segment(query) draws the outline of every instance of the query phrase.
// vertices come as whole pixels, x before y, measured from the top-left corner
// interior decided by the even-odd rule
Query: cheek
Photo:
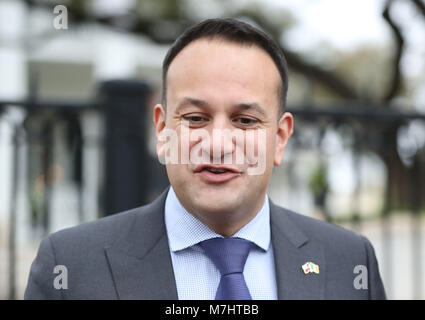
[[[251,165],[256,163],[259,156],[259,145],[261,145],[261,136],[257,130],[248,130],[242,133],[243,139],[236,139],[236,147],[239,154],[243,154],[247,163]]]
[[[206,158],[208,154],[201,151],[208,150],[209,145],[208,144],[209,139],[206,138],[207,133],[205,130],[191,129],[186,126],[179,126],[178,130],[176,130],[178,138],[178,146],[177,146],[179,158],[179,163],[182,167],[185,166],[187,171],[189,164],[189,168],[204,161],[209,161]]]
[[[246,158],[248,163],[250,167],[248,170],[248,175],[256,176],[261,175],[268,174],[271,169],[273,162],[273,156],[274,152],[273,145],[274,144],[273,135],[270,135],[266,129],[261,129],[257,130],[253,130],[251,135],[247,135],[246,144]]]
[[[184,129],[178,132],[178,147],[180,158],[181,159],[185,159],[186,154],[195,146],[196,142],[197,141],[191,141],[190,138],[190,132],[191,131],[186,128],[182,128]]]
[[[267,144],[269,151],[270,149],[271,155],[275,155],[274,154],[276,150],[276,135],[274,134],[269,134],[269,136],[267,138],[268,142]]]
[[[264,160],[265,158],[268,164],[273,161],[275,155],[276,147],[276,138],[275,134],[273,134],[272,130],[268,130],[260,140],[259,142],[259,146],[260,154],[263,153]]]

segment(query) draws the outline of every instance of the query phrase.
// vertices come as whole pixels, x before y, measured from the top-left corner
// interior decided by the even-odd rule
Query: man
[[[170,48],[163,65],[163,100],[154,109],[154,122],[158,139],[157,150],[159,158],[164,160],[171,186],[151,204],[90,223],[58,232],[44,239],[32,266],[25,295],[26,299],[384,299],[385,295],[373,248],[367,239],[338,227],[306,217],[274,205],[266,193],[273,166],[281,165],[286,144],[293,131],[293,116],[284,111],[288,83],[286,61],[280,49],[266,34],[245,23],[231,19],[211,19],[194,26],[184,32]],[[66,267],[67,287],[59,286],[54,268],[58,265]]]

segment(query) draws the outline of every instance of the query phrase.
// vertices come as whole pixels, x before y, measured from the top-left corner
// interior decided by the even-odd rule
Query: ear
[[[159,136],[166,126],[166,115],[164,109],[161,104],[157,104],[154,108],[153,113],[153,120],[155,128],[155,131],[157,139],[156,149],[158,157],[164,156],[159,154],[161,147],[164,142],[159,139]]]
[[[283,159],[284,151],[287,143],[289,139],[293,132],[293,117],[291,113],[285,112],[281,117],[278,123],[278,126],[276,134],[276,142],[275,146],[274,165],[279,166]]]

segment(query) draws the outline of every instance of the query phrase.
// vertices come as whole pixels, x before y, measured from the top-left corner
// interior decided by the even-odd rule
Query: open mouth
[[[199,175],[204,182],[211,183],[219,183],[228,181],[241,175],[241,171],[232,167],[224,166],[205,165],[201,165],[196,168],[195,173]]]
[[[231,171],[230,170],[224,169],[220,169],[208,167],[205,168],[200,171],[206,170],[212,173],[217,174],[221,174],[227,172]]]

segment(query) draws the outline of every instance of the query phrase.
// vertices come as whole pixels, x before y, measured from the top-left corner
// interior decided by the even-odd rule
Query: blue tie
[[[239,238],[213,238],[199,243],[205,253],[218,269],[221,274],[220,282],[217,290],[215,300],[252,300],[242,272],[247,258],[253,243],[247,240]]]

